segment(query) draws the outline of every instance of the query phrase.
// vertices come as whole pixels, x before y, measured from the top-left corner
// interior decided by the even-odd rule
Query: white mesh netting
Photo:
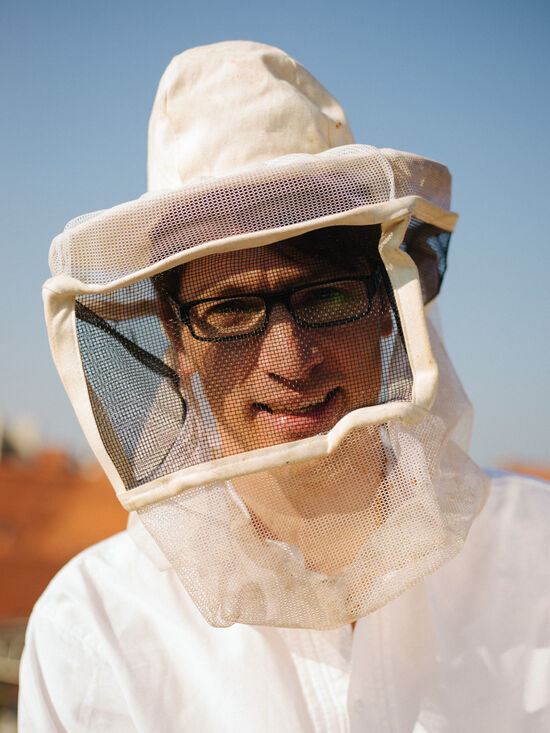
[[[210,255],[104,295],[79,296],[76,308],[79,348],[96,419],[103,441],[127,488],[216,459],[326,433],[354,409],[396,401],[411,401],[412,376],[391,288],[378,253],[380,226],[368,227],[329,227],[259,248]],[[151,304],[150,313],[142,314],[142,302]]]
[[[397,421],[378,427],[363,428],[350,435],[334,454],[316,461],[196,488],[139,511],[139,516],[176,571],[199,609],[211,624],[223,626],[237,622],[324,629],[346,624],[380,607],[450,559],[461,549],[475,513],[480,509],[487,487],[487,477],[466,456],[472,410],[433,328],[431,337],[443,377],[432,414],[414,428]]]
[[[51,246],[50,263],[53,275],[74,277],[77,342],[91,408],[104,447],[126,489],[133,489],[219,459],[235,460],[259,448],[282,447],[326,433],[356,409],[412,401],[414,381],[395,293],[378,250],[382,218],[368,226],[333,226],[325,218],[415,194],[447,210],[449,203],[449,175],[445,166],[408,154],[362,146],[347,146],[321,154],[289,156],[219,179],[209,179],[73,221]],[[386,603],[457,553],[483,497],[487,481],[466,455],[471,410],[435,332],[431,340],[442,378],[433,412],[415,427],[396,421],[351,431],[329,456],[253,473],[189,489],[139,510],[141,520],[168,558],[203,615],[216,626],[239,622],[323,629],[348,623]],[[413,217],[401,245],[417,265],[425,304],[437,295],[445,269],[450,232]],[[306,223],[310,231],[296,236],[276,235],[271,243],[249,244],[246,236]]]
[[[445,209],[449,206],[450,176],[444,165],[407,153],[364,145],[348,145],[315,155],[292,155],[221,178],[200,180],[181,189],[142,197],[136,201],[73,220],[52,243],[49,262],[52,275],[68,274],[86,284],[103,285],[131,275],[182,252],[212,241],[257,232],[266,232],[410,195],[417,195]]]

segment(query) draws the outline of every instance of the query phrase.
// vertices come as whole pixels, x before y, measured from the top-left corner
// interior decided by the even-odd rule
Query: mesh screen
[[[181,190],[146,196],[136,201],[73,220],[53,242],[49,259],[52,275],[66,274],[84,283],[99,284],[109,283],[180,252],[214,240],[255,232],[260,232],[309,221],[414,194],[445,208],[449,206],[450,177],[446,168],[439,163],[406,153],[363,145],[347,145],[316,155],[291,155],[223,178],[197,181]]]
[[[52,275],[68,275],[88,285],[112,288],[106,295],[79,295],[75,306],[77,338],[93,411],[104,446],[128,489],[219,458],[238,456],[255,449],[298,441],[329,432],[345,416],[362,407],[412,399],[412,375],[393,292],[378,253],[380,227],[329,227],[271,245],[203,256],[130,286],[114,289],[113,283],[196,247],[233,236],[265,232],[338,214],[412,195],[448,210],[451,178],[443,165],[405,153],[354,144],[313,156],[290,156],[221,178],[196,181],[179,190],[159,193],[72,222],[54,242],[49,256]],[[335,628],[378,608],[458,552],[487,483],[465,454],[469,431],[469,405],[434,333],[430,335],[441,377],[434,409],[418,426],[408,426],[398,421],[351,431],[330,455],[249,474],[188,489],[138,510],[142,521],[170,562],[203,615],[216,626],[239,622],[315,628]],[[445,270],[449,233],[412,219],[402,245],[418,266],[425,303],[436,296]]]
[[[363,227],[330,227],[264,247],[209,255],[106,295],[80,296],[77,305],[77,336],[95,417],[105,445],[128,489],[173,472],[215,459],[326,433],[343,417],[357,408],[411,398],[412,376],[387,275],[378,254],[379,226]]]
[[[389,280],[378,253],[381,227],[329,227],[263,247],[208,255],[108,294],[79,296],[76,307],[78,340],[94,415],[106,448],[128,488],[216,459],[326,433],[344,416],[361,407],[411,398],[412,375]],[[414,427],[397,421],[351,431],[330,455],[191,488],[138,510],[140,518],[177,573],[205,618],[218,627],[236,622],[323,629],[342,625],[377,609],[458,553],[485,492],[488,480],[466,456],[471,409],[434,330],[429,338],[441,373],[436,402],[430,414]],[[402,245],[418,265],[425,301],[435,296],[444,273],[449,234],[413,219]]]

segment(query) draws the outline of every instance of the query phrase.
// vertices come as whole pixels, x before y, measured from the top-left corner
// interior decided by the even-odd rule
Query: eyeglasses
[[[186,303],[180,303],[168,296],[180,319],[189,329],[194,338],[203,341],[228,341],[249,337],[263,332],[267,327],[273,306],[279,302],[284,304],[298,325],[305,328],[322,328],[350,323],[367,315],[370,310],[373,297],[380,285],[382,278],[379,267],[373,274],[365,277],[347,277],[323,281],[273,293],[258,293],[202,299]]]

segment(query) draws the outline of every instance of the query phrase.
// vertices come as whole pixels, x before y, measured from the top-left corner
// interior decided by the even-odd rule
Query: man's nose
[[[262,338],[258,364],[266,372],[290,381],[299,381],[308,377],[313,369],[324,361],[324,356],[315,336],[314,330],[301,327],[297,324],[285,305],[277,302],[272,309],[267,329]]]

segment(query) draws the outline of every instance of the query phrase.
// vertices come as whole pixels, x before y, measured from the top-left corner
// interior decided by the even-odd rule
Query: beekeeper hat
[[[54,275],[67,275],[96,286],[131,278],[145,268],[163,269],[172,255],[202,256],[205,244],[213,251],[244,246],[256,246],[316,227],[381,218],[364,216],[366,206],[414,196],[393,209],[423,212],[446,231],[452,230],[457,217],[450,213],[450,176],[445,166],[417,155],[355,144],[343,108],[302,66],[278,49],[254,42],[227,42],[187,50],[172,60],[160,82],[149,125],[148,193],[139,200],[76,218],[52,244],[49,265]],[[151,229],[163,222],[166,242],[151,244]],[[245,211],[241,221],[230,215],[235,204],[241,211],[247,200],[250,208],[262,206],[263,212]],[[170,235],[177,231],[186,238],[175,247]],[[303,197],[298,211],[296,196]]]
[[[464,511],[452,508],[452,528],[448,529],[446,509],[437,520],[436,486],[440,452],[453,446],[445,476],[465,473],[463,455],[448,437],[468,409],[464,397],[452,379],[444,417],[429,413],[437,393],[438,373],[423,309],[437,294],[445,270],[447,246],[457,216],[450,212],[450,176],[444,165],[409,153],[355,144],[342,108],[306,70],[280,50],[256,43],[230,42],[189,50],[173,59],[161,81],[149,127],[149,192],[138,200],[73,220],[51,245],[50,258],[52,277],[43,287],[52,354],[85,432],[125,508],[138,510],[207,618],[217,624],[241,621],[327,628],[376,608],[458,551],[477,503],[471,480],[464,492]],[[167,334],[155,277],[201,257],[260,247],[293,238],[350,226],[375,228],[386,296],[392,307],[392,336],[381,340],[383,382],[377,399],[349,411],[327,432],[234,455],[220,455],[217,422],[198,374],[183,387]],[[388,466],[378,494],[387,496],[389,476],[395,489],[384,505],[390,519],[367,537],[368,522],[352,526],[365,541],[352,559],[351,575],[327,576],[311,565],[307,543],[294,547],[279,524],[276,543],[258,534],[247,504],[231,484],[247,474],[265,486],[267,473],[309,460],[345,465],[346,456],[355,456],[360,435]],[[349,549],[341,545],[326,550],[335,570],[350,562]],[[356,478],[357,458],[350,466],[350,488]],[[279,598],[282,587],[288,590],[286,601]],[[364,569],[376,558],[377,569]]]

